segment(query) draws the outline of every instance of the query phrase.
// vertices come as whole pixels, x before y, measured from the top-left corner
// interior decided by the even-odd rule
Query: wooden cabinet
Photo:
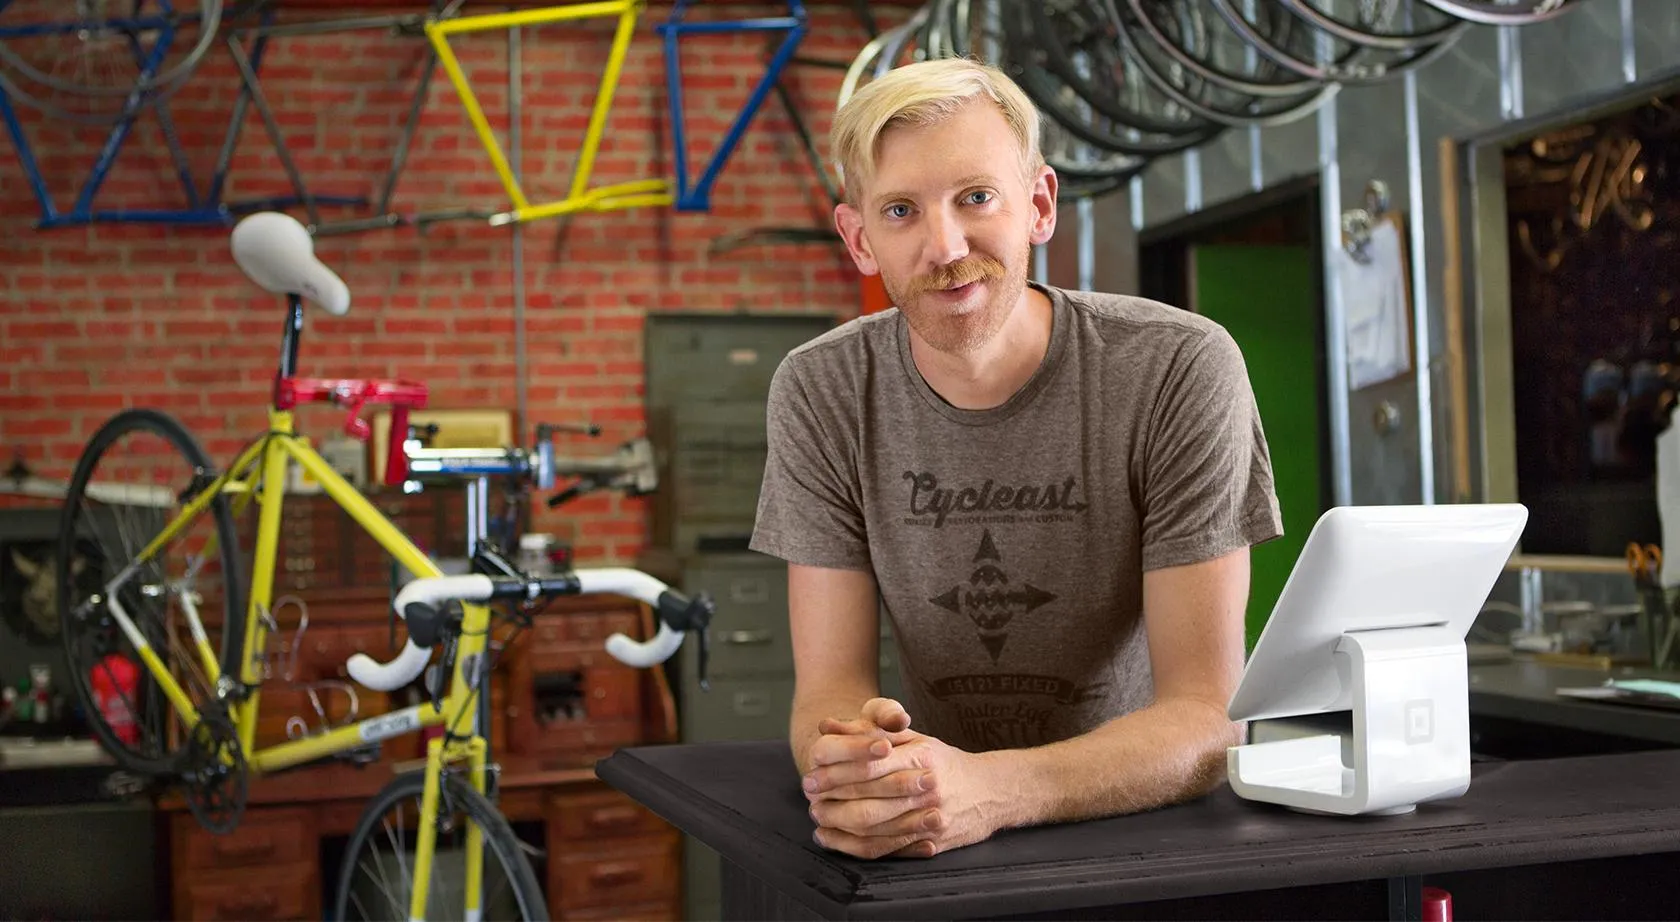
[[[174,814],[171,840],[174,868],[172,895],[177,919],[244,919],[281,920],[321,918],[315,817],[310,810],[277,808],[254,811],[231,834],[215,835],[201,828],[189,813]]]
[[[540,784],[505,791],[499,807],[523,831],[541,823],[540,855],[533,862],[552,919],[681,919],[682,836],[662,819],[580,770],[568,777],[547,779]],[[322,918],[336,889],[338,845],[351,833],[367,797],[252,806],[237,829],[226,837],[207,833],[185,810],[171,814],[173,918],[185,920],[240,919],[285,920]],[[323,856],[332,856],[334,864],[322,865]]]
[[[593,763],[622,746],[675,740],[675,715],[662,670],[636,670],[615,661],[601,646],[617,630],[642,639],[652,635],[653,613],[633,600],[612,596],[559,599],[513,640],[503,643],[492,676],[492,758],[500,768],[498,807],[527,839],[540,829],[535,870],[555,919],[680,919],[683,839],[668,823],[594,779]],[[366,803],[398,772],[418,770],[425,746],[419,733],[387,741],[371,764],[331,762],[252,779],[247,812],[233,833],[220,837],[204,831],[178,801],[164,804],[169,811],[173,917],[181,919],[321,919],[334,892],[340,843],[351,833]],[[360,719],[406,705],[401,693],[383,694],[341,683],[344,660],[357,651],[381,657],[393,654],[383,602],[363,604],[359,613],[342,599],[330,618],[312,622],[299,643],[284,618],[271,650],[280,651],[260,700],[258,746],[280,742],[303,727],[318,731],[317,701],[331,723],[345,720],[353,687]]]
[[[679,834],[660,818],[616,791],[570,792],[551,797],[546,815],[550,851],[546,887],[554,919],[680,919],[681,867]]]

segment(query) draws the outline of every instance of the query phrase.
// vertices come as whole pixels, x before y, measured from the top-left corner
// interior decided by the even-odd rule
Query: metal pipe
[[[1499,26],[1497,33],[1497,52],[1501,116],[1508,121],[1524,118],[1524,90],[1520,32],[1518,26]]]
[[[1434,412],[1432,397],[1433,362],[1431,358],[1429,284],[1426,261],[1426,223],[1424,219],[1426,205],[1423,188],[1421,139],[1416,70],[1407,70],[1403,76],[1409,219],[1407,223],[1413,305],[1413,351],[1417,358],[1413,371],[1416,387],[1420,500],[1426,505],[1435,503]]]
[[[1635,19],[1632,0],[1620,0],[1621,50],[1622,76],[1625,83],[1635,83],[1638,77],[1636,55],[1636,42]]]
[[[511,255],[513,279],[516,409],[516,418],[522,428],[528,423],[527,344],[526,335],[526,284],[524,266],[524,245],[523,222],[515,222],[512,228]],[[522,182],[521,172],[522,68],[522,27],[516,25],[508,29],[508,53],[509,139],[510,167],[516,184]]]
[[[1326,321],[1327,380],[1333,496],[1333,505],[1352,505],[1351,458],[1346,341],[1346,316],[1334,259],[1323,260]],[[1338,138],[1338,97],[1332,97],[1319,108],[1317,115],[1319,164],[1321,172],[1321,230],[1326,248],[1340,246],[1342,201],[1341,197]],[[1327,59],[1324,36],[1320,33],[1320,56]]]
[[[1422,158],[1422,141],[1416,69],[1409,69],[1403,74],[1404,119],[1407,142],[1406,146],[1409,219],[1407,225],[1411,275],[1410,286],[1413,302],[1413,354],[1417,357],[1413,371],[1416,387],[1420,497],[1421,504],[1430,505],[1436,502],[1435,480],[1433,382],[1428,268],[1426,264],[1426,203],[1423,187]],[[1405,20],[1409,31],[1412,24],[1412,10],[1408,6]]]

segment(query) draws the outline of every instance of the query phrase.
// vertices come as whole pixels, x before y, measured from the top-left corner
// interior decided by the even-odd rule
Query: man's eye
[[[908,206],[903,204],[895,204],[887,207],[887,214],[892,217],[905,217],[908,213]]]
[[[972,204],[984,204],[991,199],[991,194],[983,190],[978,190],[969,194],[969,198]]]

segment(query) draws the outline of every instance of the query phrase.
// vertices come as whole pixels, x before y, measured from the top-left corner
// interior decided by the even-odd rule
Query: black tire
[[[458,776],[445,775],[438,807],[453,806],[455,812],[464,814],[481,829],[487,852],[497,859],[513,892],[520,914],[514,918],[546,921],[549,917],[544,894],[530,863],[505,817],[484,797]],[[372,837],[376,834],[386,813],[405,800],[413,799],[417,805],[423,793],[425,778],[424,771],[414,771],[393,779],[368,803],[347,843],[336,886],[331,918],[340,921],[359,918],[351,901],[360,856]],[[407,912],[406,895],[403,906],[394,908],[405,918]],[[484,877],[488,883],[492,872],[487,861]],[[447,918],[461,918],[458,906]],[[504,918],[486,913],[483,918]]]
[[[212,469],[207,455],[186,429],[170,415],[151,409],[129,409],[112,416],[92,437],[75,467],[60,518],[56,567],[61,639],[75,694],[97,739],[123,769],[141,775],[167,774],[176,768],[180,751],[164,751],[161,742],[156,753],[138,751],[117,736],[95,702],[89,673],[95,665],[76,647],[85,625],[74,613],[86,582],[73,563],[80,546],[90,539],[82,527],[98,527],[84,516],[89,484],[100,458],[123,436],[135,433],[153,434],[173,446],[191,468],[207,473]],[[238,676],[244,636],[243,574],[230,505],[225,495],[213,500],[206,510],[211,516],[216,532],[221,571],[225,576],[223,626],[221,634],[221,667],[224,673]],[[162,695],[141,665],[141,692]],[[108,578],[132,561],[109,561],[103,577]]]

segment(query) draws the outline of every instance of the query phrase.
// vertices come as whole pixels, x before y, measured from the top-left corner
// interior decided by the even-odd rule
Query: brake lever
[[[709,691],[709,682],[707,678],[707,667],[709,651],[708,631],[701,629],[697,635],[698,686],[704,692]]]
[[[709,682],[707,678],[707,669],[709,654],[709,624],[715,611],[709,593],[703,591],[698,593],[679,608],[675,604],[669,605],[661,604],[660,618],[675,631],[694,631],[697,636],[698,684],[702,691],[709,691]],[[675,602],[681,598],[673,593],[666,596]]]

